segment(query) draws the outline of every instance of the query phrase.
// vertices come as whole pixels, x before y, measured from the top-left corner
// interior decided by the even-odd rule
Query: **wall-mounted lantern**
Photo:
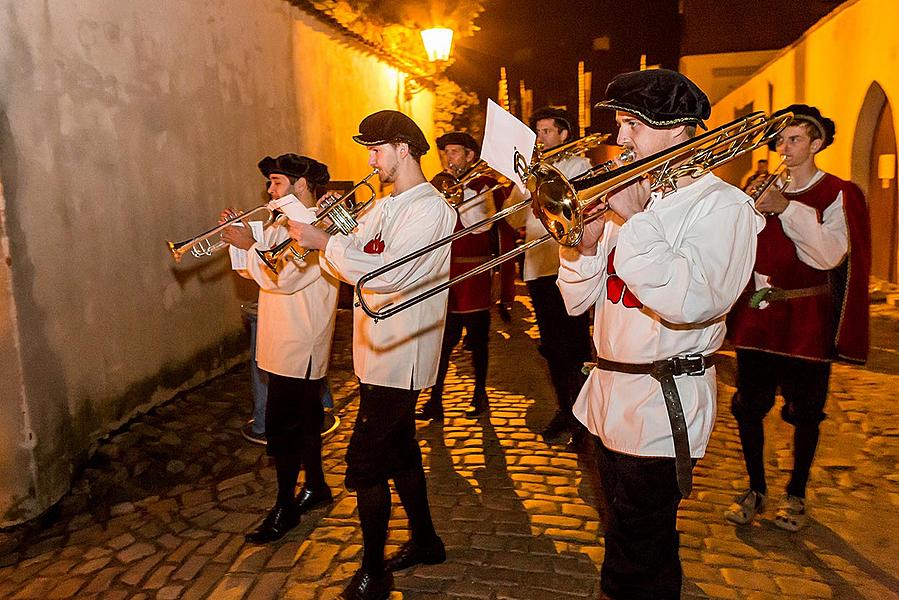
[[[878,178],[881,180],[882,188],[886,189],[890,187],[892,181],[896,175],[896,154],[882,154],[878,156]]]

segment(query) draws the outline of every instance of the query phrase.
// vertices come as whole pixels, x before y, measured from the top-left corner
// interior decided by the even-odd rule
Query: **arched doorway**
[[[896,141],[891,106],[886,101],[878,119],[871,148],[868,193],[867,197],[871,220],[872,248],[872,265],[871,274],[875,277],[899,284],[899,273],[897,273],[897,246],[899,242],[897,223]],[[890,177],[881,179],[884,175]]]
[[[872,276],[895,283],[899,283],[899,265],[897,261],[897,249],[899,245],[899,197],[897,193],[896,168],[896,139],[891,105],[882,88],[877,82],[872,82],[859,113],[853,145],[852,176],[854,182],[861,186],[865,193],[871,217],[872,251]],[[882,172],[884,167],[888,167],[889,172]]]

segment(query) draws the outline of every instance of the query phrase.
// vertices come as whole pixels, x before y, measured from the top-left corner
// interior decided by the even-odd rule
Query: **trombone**
[[[185,254],[189,253],[196,258],[206,257],[228,246],[228,243],[220,239],[213,241],[214,237],[218,235],[227,228],[240,222],[245,224],[254,217],[258,218],[261,214],[266,213],[263,227],[269,227],[275,220],[274,212],[278,204],[277,199],[256,207],[247,212],[237,215],[210,229],[192,238],[179,242],[166,242],[175,262],[179,263]]]
[[[376,193],[373,187],[368,181],[380,171],[376,167],[368,175],[346,192],[339,196],[327,196],[320,207],[316,217],[311,224],[318,227],[323,227],[326,218],[330,220],[330,224],[325,227],[325,231],[332,235],[339,233],[346,235],[358,226],[357,217],[374,201]],[[313,250],[300,247],[295,240],[289,238],[267,250],[256,250],[265,265],[274,273],[279,273],[281,261],[287,251],[291,254],[290,259],[300,263]],[[368,199],[363,202],[356,202],[354,196],[356,190],[363,186],[368,188],[370,195]]]
[[[676,191],[679,178],[686,176],[696,179],[742,154],[766,144],[784,128],[792,118],[792,112],[769,117],[760,112],[755,112],[650,156],[617,168],[612,160],[570,180],[541,157],[533,165],[517,164],[516,169],[531,192],[532,200],[524,200],[479,223],[473,225],[363,276],[356,285],[357,304],[374,320],[383,319],[431,297],[462,281],[480,274],[551,239],[567,246],[576,246],[580,241],[584,227],[608,209],[605,199],[608,194],[643,177],[648,177],[651,191],[664,194]],[[362,291],[368,281],[487,224],[504,217],[532,203],[547,230],[546,234],[459,276],[394,305],[375,310],[365,303]],[[602,168],[605,172],[595,173]]]

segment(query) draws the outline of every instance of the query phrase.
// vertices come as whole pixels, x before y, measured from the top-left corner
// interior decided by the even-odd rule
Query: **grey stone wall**
[[[0,182],[2,189],[0,233],[0,371],[0,527],[38,515],[66,492],[72,472],[96,439],[136,412],[236,362],[245,352],[238,300],[256,295],[252,287],[239,283],[224,258],[174,265],[163,240],[187,238],[213,225],[222,206],[251,207],[262,203],[263,181],[254,165],[262,155],[295,150],[297,126],[290,5],[282,0],[0,0]]]

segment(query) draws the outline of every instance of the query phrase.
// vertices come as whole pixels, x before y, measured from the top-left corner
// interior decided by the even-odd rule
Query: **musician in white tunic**
[[[247,270],[240,273],[259,284],[258,322],[256,358],[259,368],[268,373],[268,396],[266,407],[267,454],[273,458],[277,475],[278,490],[276,503],[260,526],[246,536],[250,543],[265,543],[277,540],[298,523],[302,514],[332,501],[332,494],[324,479],[321,455],[321,430],[324,414],[320,398],[322,381],[327,372],[335,320],[337,297],[337,280],[320,269],[317,256],[311,254],[304,263],[287,262],[276,275],[265,265],[255,250],[266,250],[288,238],[287,228],[279,223],[265,229],[263,242],[255,243],[247,227],[229,227],[223,234],[224,239],[235,246],[248,251]],[[275,158],[267,157],[258,163],[260,170],[269,181],[268,192],[272,199],[282,198],[292,193],[311,215],[316,204],[317,192],[330,180],[326,165],[304,156],[285,154]],[[295,497],[295,487],[302,466],[305,478],[299,497]],[[222,217],[231,216],[227,210]]]
[[[644,179],[609,197],[610,206],[624,221],[623,226],[600,217],[588,225],[578,248],[562,248],[559,286],[569,312],[582,315],[595,305],[594,342],[599,358],[574,406],[574,415],[596,437],[599,472],[609,509],[609,522],[605,524],[605,552],[600,582],[605,595],[617,599],[679,599],[682,580],[676,523],[678,504],[690,491],[693,463],[704,454],[715,419],[716,377],[711,356],[721,345],[725,331],[724,318],[747,282],[755,259],[756,237],[764,222],[744,193],[710,173],[699,178],[679,177],[676,191],[650,191]],[[615,110],[619,128],[618,143],[634,151],[637,161],[665,150],[692,137],[711,109],[706,95],[683,75],[664,69],[621,74],[609,84],[602,107]]]
[[[364,548],[362,564],[343,593],[345,599],[385,599],[394,585],[391,572],[419,564],[435,564],[445,561],[445,549],[431,519],[420,449],[415,436],[415,405],[421,390],[435,383],[448,296],[445,291],[389,318],[375,322],[358,307],[354,311],[353,355],[355,372],[360,381],[360,406],[347,452],[346,486],[356,491]],[[322,230],[291,221],[290,233],[303,247],[322,249],[322,268],[353,285],[364,275],[452,233],[457,214],[423,175],[419,159],[430,147],[421,129],[407,116],[392,110],[384,110],[365,117],[354,140],[369,148],[369,165],[378,169],[381,182],[393,185],[393,193],[380,199],[361,217],[358,228],[348,236],[330,236]],[[430,288],[449,279],[449,245],[372,280],[362,292],[368,305],[378,308]],[[410,539],[395,555],[385,561],[384,556],[390,513],[389,479],[393,481],[409,520]]]

